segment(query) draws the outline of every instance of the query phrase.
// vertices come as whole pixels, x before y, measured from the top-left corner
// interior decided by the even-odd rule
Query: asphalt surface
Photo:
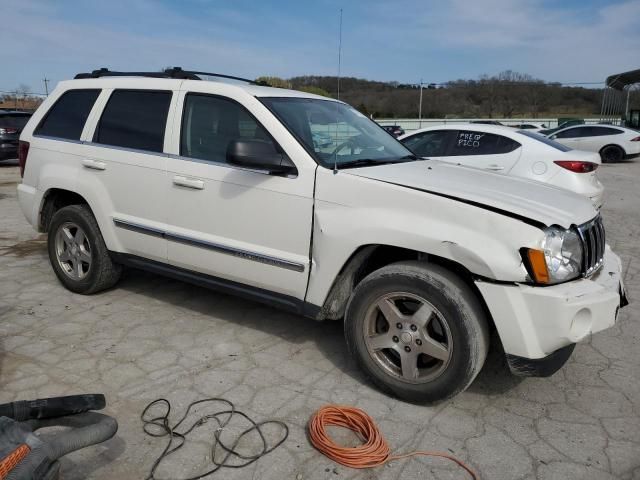
[[[625,279],[631,304],[621,312],[617,326],[578,345],[568,365],[547,379],[523,379],[511,376],[499,353],[494,350],[480,375],[468,391],[449,401],[431,406],[415,406],[388,397],[373,389],[348,357],[340,322],[318,323],[256,304],[142,272],[130,271],[114,290],[92,296],[73,295],[58,284],[46,256],[46,238],[34,231],[21,214],[16,199],[18,168],[0,163],[0,402],[65,394],[103,392],[108,398],[107,412],[119,419],[119,432],[112,440],[64,458],[62,479],[143,479],[166,440],[144,436],[139,415],[148,402],[162,396],[173,402],[172,419],[176,419],[190,401],[208,397],[224,397],[257,420],[280,419],[289,424],[290,436],[282,446],[249,467],[218,472],[210,478],[241,479],[465,479],[467,473],[443,459],[423,458],[396,461],[374,470],[353,470],[334,464],[309,445],[304,428],[311,413],[327,402],[358,406],[374,417],[394,451],[441,450],[458,456],[486,479],[640,479],[640,311],[635,300],[640,297],[640,160],[601,167],[600,176],[607,189],[603,215],[610,245],[623,259]],[[158,478],[182,478],[196,475],[210,466],[208,445],[216,426],[212,421],[194,431],[197,438],[160,468]],[[246,426],[238,422],[222,433],[226,440]],[[246,438],[242,445],[246,452],[258,446],[257,438]],[[334,432],[338,441],[355,442],[347,433]],[[266,437],[275,439],[280,432],[272,426]]]

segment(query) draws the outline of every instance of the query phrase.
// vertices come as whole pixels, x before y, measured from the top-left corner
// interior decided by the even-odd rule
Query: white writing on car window
[[[484,134],[476,133],[468,133],[460,132],[458,136],[457,147],[467,147],[478,148],[480,145],[480,141]]]

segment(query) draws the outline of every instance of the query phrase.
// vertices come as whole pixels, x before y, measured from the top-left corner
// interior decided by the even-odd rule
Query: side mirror
[[[240,140],[234,140],[229,143],[226,156],[229,163],[243,167],[253,169],[266,170],[271,173],[284,174],[290,174],[296,172],[296,168],[294,164],[285,153],[278,152],[272,142],[257,140],[242,139]]]
[[[555,140],[557,137],[557,135],[552,135],[549,137],[551,140]]]

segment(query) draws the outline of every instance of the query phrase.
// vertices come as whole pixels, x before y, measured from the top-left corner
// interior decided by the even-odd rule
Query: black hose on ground
[[[35,400],[19,401],[4,404],[0,404],[0,416],[4,416],[20,421],[58,417],[85,412],[92,410],[100,410],[104,408],[106,404],[104,395],[100,394],[84,394],[68,396],[47,398]]]

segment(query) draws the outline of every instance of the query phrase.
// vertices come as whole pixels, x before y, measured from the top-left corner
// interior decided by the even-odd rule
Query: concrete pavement
[[[607,189],[603,214],[609,242],[623,260],[630,305],[622,311],[617,326],[579,345],[569,363],[550,379],[523,379],[511,376],[500,355],[495,350],[471,389],[452,400],[433,406],[415,406],[388,397],[373,389],[348,357],[340,323],[317,323],[257,304],[145,273],[130,270],[114,290],[92,296],[73,295],[58,283],[48,263],[45,237],[37,234],[24,219],[16,202],[17,167],[0,166],[0,402],[74,393],[102,392],[107,396],[108,412],[117,418],[121,427],[115,439],[69,456],[63,462],[63,479],[143,479],[165,442],[144,436],[139,416],[146,403],[161,396],[173,401],[176,417],[191,400],[213,396],[223,396],[257,419],[278,418],[288,423],[291,435],[282,447],[245,469],[219,472],[211,478],[310,479],[465,479],[465,472],[442,459],[422,458],[398,461],[374,470],[352,470],[336,465],[315,451],[306,440],[305,425],[310,415],[326,402],[359,406],[375,418],[394,451],[440,450],[455,454],[475,469],[483,479],[640,479],[640,312],[636,299],[640,298],[640,160],[602,167],[599,174]],[[207,439],[213,431],[198,428],[199,440],[187,454],[178,453],[169,466],[158,472],[161,478],[193,476],[207,467]],[[351,442],[347,434],[338,433],[335,438]]]

